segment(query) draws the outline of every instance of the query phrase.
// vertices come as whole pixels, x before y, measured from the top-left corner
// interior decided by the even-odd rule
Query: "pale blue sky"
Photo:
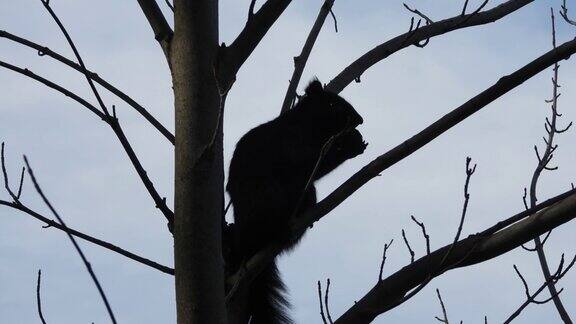
[[[471,199],[464,234],[474,233],[522,209],[522,190],[528,183],[536,162],[532,147],[544,135],[543,122],[549,111],[543,100],[550,97],[550,69],[522,85],[367,184],[311,230],[296,251],[280,260],[283,275],[289,288],[297,323],[320,323],[315,281],[331,278],[331,308],[334,319],[369,290],[376,281],[383,244],[393,238],[395,242],[388,255],[385,274],[394,272],[409,262],[409,255],[401,242],[400,229],[405,228],[419,257],[426,252],[417,227],[410,220],[411,213],[427,224],[433,249],[450,242],[455,232],[462,203],[465,156],[470,155],[479,166],[470,186]],[[141,184],[114,135],[107,126],[74,102],[28,79],[0,69],[0,140],[7,142],[7,162],[14,183],[22,162],[21,155],[27,153],[43,188],[69,225],[170,266],[173,262],[171,238],[160,215]],[[427,48],[407,48],[366,71],[360,84],[353,83],[342,93],[365,118],[361,130],[370,144],[364,155],[350,161],[317,185],[321,198],[372,159],[392,147],[550,48],[549,5],[559,8],[561,1],[538,1],[496,23],[459,31],[432,39]],[[49,323],[108,323],[106,312],[85,270],[66,237],[59,230],[42,229],[38,221],[6,208],[0,208],[0,323],[36,323],[35,286],[37,268],[42,268],[44,313]],[[51,0],[52,5],[73,36],[88,66],[143,104],[168,127],[173,130],[173,104],[170,77],[165,60],[136,1]],[[485,314],[491,323],[501,322],[524,300],[523,289],[511,266],[516,263],[534,288],[542,283],[536,255],[517,249],[506,255],[480,265],[450,272],[435,280],[412,300],[377,319],[375,323],[429,323],[441,312],[433,289],[440,287],[452,322],[481,323]],[[237,75],[237,81],[228,98],[225,119],[225,154],[228,162],[236,140],[249,129],[277,115],[292,71],[292,57],[298,54],[322,1],[294,1]],[[315,76],[326,82],[368,49],[408,29],[410,16],[399,1],[363,1],[337,0],[334,8],[340,32],[335,33],[330,19],[320,36],[303,77],[303,83]],[[81,242],[110,299],[120,323],[170,323],[175,321],[173,278],[102,249]],[[173,148],[118,98],[105,94],[106,103],[115,105],[128,135],[158,190],[172,203]],[[38,0],[4,1],[0,1],[0,28],[33,40],[71,57],[72,53]],[[94,101],[81,75],[27,49],[0,38],[0,59],[34,70]],[[541,199],[566,190],[575,179],[574,131],[559,136],[560,147],[555,158],[561,169],[543,175],[539,191]],[[221,0],[221,40],[229,43],[245,23],[248,1]],[[563,61],[559,78],[563,87],[559,110],[566,112],[561,122],[575,118],[576,64]],[[572,257],[576,240],[571,222],[554,232],[546,249],[555,268],[562,252]],[[463,1],[421,0],[408,2],[436,20],[458,15]],[[558,322],[552,304],[527,308],[518,323]],[[558,286],[567,287],[562,296],[569,310],[576,304],[576,275],[570,272]],[[38,211],[47,212],[27,182],[23,200]],[[559,43],[574,37],[574,30],[559,21]],[[469,4],[474,9],[481,1],[475,0]],[[576,14],[576,3],[568,2]],[[490,8],[503,0],[489,2]]]

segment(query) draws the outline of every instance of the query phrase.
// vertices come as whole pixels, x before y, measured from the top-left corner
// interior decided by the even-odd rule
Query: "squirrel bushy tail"
[[[282,281],[275,261],[268,266],[256,277],[251,285],[248,300],[250,311],[252,316],[250,324],[289,324],[293,323],[287,313],[287,311],[290,305],[285,295],[286,289]]]

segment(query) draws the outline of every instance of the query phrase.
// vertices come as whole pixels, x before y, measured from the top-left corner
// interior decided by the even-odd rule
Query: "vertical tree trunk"
[[[221,251],[221,224],[223,208],[223,179],[222,130],[218,121],[220,117],[220,98],[214,71],[218,48],[218,0],[175,0],[175,30],[172,42],[171,55],[176,117],[175,178],[175,218],[174,239],[177,311],[178,324],[226,323],[223,262]]]

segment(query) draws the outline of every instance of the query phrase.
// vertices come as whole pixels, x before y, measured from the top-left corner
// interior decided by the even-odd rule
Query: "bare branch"
[[[281,109],[281,113],[282,113],[290,109],[295,101],[296,91],[308,59],[319,34],[327,16],[333,6],[334,0],[325,0],[321,8],[310,32],[307,38],[300,54],[294,58],[294,69]]]
[[[160,9],[157,4],[155,0],[138,0],[138,2],[149,23],[153,30],[155,39],[159,43],[170,66],[171,66],[171,52],[170,48],[171,42],[173,36],[173,32]]]
[[[396,52],[413,44],[419,43],[435,36],[438,36],[452,31],[458,29],[490,23],[500,19],[534,1],[535,0],[510,0],[492,9],[481,12],[464,15],[460,15],[430,24],[419,28],[415,31],[410,31],[377,46],[359,58],[347,67],[328,83],[326,88],[335,93],[339,93],[349,84],[354,80],[359,78],[365,71],[375,64]],[[404,41],[410,37],[410,42]]]
[[[99,293],[104,303],[110,318],[113,324],[117,323],[113,312],[106,296],[101,285],[94,272],[90,263],[77,243],[74,237],[69,233],[67,233],[70,240],[74,246],[77,252],[81,258]],[[60,216],[46,197],[40,187],[28,162],[26,156],[24,156],[24,160],[28,170],[28,173],[32,181],[37,192],[41,197],[44,202],[51,211],[58,221],[58,223],[64,227],[66,227],[66,224]],[[44,4],[50,0],[42,0]]]
[[[88,76],[97,83],[107,90],[117,96],[133,108],[140,114],[151,124],[165,137],[173,144],[175,143],[174,135],[167,129],[141,105],[132,98],[102,78],[97,74],[89,70],[83,68],[78,64],[44,46],[23,38],[10,33],[6,31],[0,30],[0,38],[5,38],[38,51],[40,56],[48,56]]]
[[[472,235],[456,244],[453,248],[448,259],[444,262],[445,266],[433,275],[437,276],[453,268],[464,267],[491,259],[507,252],[530,240],[534,237],[571,220],[576,217],[576,193],[564,200],[498,232],[490,234],[491,228],[479,234]],[[356,324],[369,323],[377,316],[395,307],[407,292],[416,287],[430,276],[429,265],[435,269],[441,262],[452,243],[423,257],[393,274],[375,286],[361,299],[357,302],[335,322],[339,324],[346,323],[352,323]]]
[[[411,215],[411,219],[421,228],[423,236],[425,239],[426,243],[426,247],[427,255],[430,254],[430,238],[426,231],[426,228],[423,222],[419,222],[413,215]]]
[[[329,292],[330,284],[330,280],[328,277],[327,282],[325,294],[325,301],[326,313],[329,323],[332,324],[334,323],[331,317],[330,311],[329,308]]]
[[[168,7],[169,7],[172,12],[174,12],[174,5],[169,1],[171,0],[165,0],[166,3]]]
[[[405,234],[405,232],[403,228],[402,230],[402,234],[403,240],[410,254],[411,263],[413,263],[414,262],[415,254],[411,247]]]
[[[37,304],[37,308],[38,314],[40,319],[43,324],[46,324],[42,311],[41,300],[40,288],[41,286],[41,269],[39,269],[38,272],[37,279],[36,294]]]
[[[289,5],[292,0],[267,0],[252,17],[238,36],[229,47],[222,47],[220,55],[219,74],[220,83],[226,88],[235,80],[236,73],[251,54],[266,34],[270,28]]]
[[[174,218],[174,213],[168,207],[164,198],[159,195],[150,179],[125,135],[122,128],[117,119],[113,116],[107,116],[87,101],[70,91],[44,78],[39,76],[27,69],[23,69],[2,61],[0,61],[0,67],[4,67],[11,70],[31,78],[69,97],[88,109],[100,118],[110,126],[120,141],[131,162],[136,170],[139,176],[150,195],[153,199],[157,208],[161,211],[166,218],[170,229]]]
[[[1,160],[1,165],[4,181],[4,185],[5,189],[12,198],[15,203],[19,203],[19,195],[14,194],[9,185],[9,179],[6,168],[5,157],[5,144],[3,141],[1,144],[0,154]]]
[[[443,315],[443,318],[437,317],[438,316],[434,317],[439,321],[446,324],[449,324],[449,321],[447,315],[446,309],[440,293],[439,289],[436,289],[437,296],[440,303]]]
[[[58,26],[65,37],[77,60],[79,64],[84,71],[88,71],[72,39],[63,24],[58,17],[50,5],[48,0],[41,0],[44,6]],[[88,74],[84,73],[86,79],[100,106],[100,107],[105,115],[109,115],[108,110],[94,84],[92,80]]]
[[[174,275],[174,269],[160,264],[130,252],[110,243],[83,233],[69,227],[60,225],[59,223],[48,218],[32,210],[26,206],[20,203],[14,203],[2,200],[0,200],[0,204],[18,210],[27,214],[48,225],[44,227],[50,227],[55,228],[77,237],[94,244],[124,256],[135,261],[153,268],[170,275]]]
[[[560,14],[564,19],[566,22],[574,26],[576,26],[576,21],[573,20],[569,18],[568,13],[568,9],[566,5],[566,0],[563,0],[563,4],[561,6]]]
[[[514,265],[514,267],[517,273],[521,279],[525,288],[525,293],[527,297],[526,301],[516,309],[516,311],[509,316],[504,322],[506,324],[511,322],[529,305],[533,303],[536,304],[541,304],[546,303],[552,300],[554,296],[552,296],[542,301],[536,301],[535,298],[548,286],[548,282],[544,282],[533,294],[529,294],[529,291],[526,282],[520,273]],[[568,266],[564,270],[564,255],[562,255],[558,268],[554,274],[550,276],[550,280],[551,280],[555,283],[559,281],[572,267],[576,261],[576,255],[572,260]],[[559,290],[557,294],[558,294],[563,290]]]
[[[553,153],[559,146],[554,144],[555,134],[557,133],[558,101],[559,95],[558,90],[560,86],[558,82],[558,76],[559,66],[556,62],[553,67],[552,88],[551,117],[545,119],[545,125],[548,136],[546,140],[546,146],[543,155],[540,157],[537,150],[538,163],[533,173],[530,185],[530,203],[531,207],[535,206],[537,202],[536,190],[538,181],[543,170],[554,170],[558,168],[548,166],[553,157]],[[539,262],[552,299],[557,310],[560,316],[565,323],[571,323],[572,321],[561,300],[552,278],[544,249],[544,243],[538,236],[534,240],[534,248],[538,255]],[[552,49],[556,49],[556,40],[555,17],[552,8],[550,9],[551,19]],[[546,240],[550,233],[549,231]]]
[[[388,248],[390,247],[393,242],[393,238],[389,243],[385,243],[384,249],[383,252],[382,259],[380,267],[379,276],[379,280],[377,281],[382,281],[383,275],[383,271],[387,256],[386,256]]]
[[[320,307],[320,313],[324,324],[328,324],[327,320],[325,316],[323,304],[322,295],[321,283],[319,279],[317,282],[317,289]]]

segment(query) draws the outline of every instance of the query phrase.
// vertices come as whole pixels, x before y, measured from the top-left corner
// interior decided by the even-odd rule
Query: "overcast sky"
[[[449,243],[455,234],[462,206],[466,155],[479,165],[470,185],[471,198],[463,235],[477,232],[506,217],[522,210],[522,190],[529,183],[536,161],[532,145],[541,143],[551,90],[550,68],[498,100],[367,184],[310,230],[296,251],[280,259],[281,270],[289,288],[296,323],[320,323],[315,281],[331,278],[330,308],[335,319],[376,283],[383,244],[394,238],[385,269],[386,276],[406,265],[411,260],[399,234],[405,229],[419,257],[426,251],[418,227],[409,219],[412,214],[426,223],[433,249]],[[69,225],[169,266],[173,264],[171,235],[110,129],[94,115],[71,100],[31,80],[6,70],[0,70],[0,140],[7,142],[7,161],[12,182],[17,182],[23,154],[27,154],[42,187]],[[360,168],[497,81],[551,48],[549,5],[558,9],[562,1],[538,1],[494,24],[461,30],[432,39],[425,49],[410,47],[377,64],[341,93],[365,117],[361,130],[369,144],[365,153],[336,170],[317,185],[322,198]],[[43,229],[40,222],[3,206],[0,210],[0,323],[38,323],[35,301],[36,271],[43,269],[43,310],[48,323],[108,323],[106,312],[89,277],[65,234],[55,229]],[[136,1],[51,0],[51,4],[70,31],[88,67],[136,99],[169,128],[173,129],[173,99],[169,72],[163,56]],[[438,278],[413,299],[376,319],[375,323],[429,323],[441,312],[434,290],[439,287],[452,322],[481,323],[485,314],[491,323],[501,322],[524,301],[524,290],[511,265],[517,264],[534,289],[543,282],[536,254],[519,249],[483,264],[449,272]],[[277,116],[293,68],[292,57],[297,55],[323,1],[293,1],[239,73],[227,101],[225,120],[225,149],[226,165],[239,137],[253,127]],[[370,48],[407,30],[411,15],[402,6],[402,1],[363,1],[337,0],[334,9],[338,22],[338,34],[328,18],[304,73],[300,91],[314,75],[325,83]],[[120,323],[170,323],[175,321],[173,278],[90,244],[81,242],[108,296]],[[120,100],[106,93],[107,105],[115,104],[123,127],[160,193],[173,205],[173,146]],[[36,41],[71,58],[73,54],[39,0],[9,1],[0,1],[0,28]],[[0,39],[0,59],[33,70],[95,102],[80,74],[5,39]],[[544,172],[537,192],[541,200],[567,190],[576,179],[575,131],[558,136],[559,148],[555,156],[558,172]],[[221,41],[230,43],[245,23],[249,1],[221,0]],[[575,118],[576,61],[560,63],[562,125]],[[556,267],[562,252],[570,259],[576,251],[575,224],[570,223],[554,231],[546,247],[552,269]],[[460,13],[462,1],[418,0],[407,2],[437,21]],[[560,321],[552,304],[529,307],[517,321],[523,323],[547,323]],[[566,307],[572,311],[576,303],[576,273],[569,273],[559,284]],[[49,214],[27,181],[22,198],[31,208]],[[574,38],[574,30],[559,21],[558,42]],[[504,1],[489,1],[488,9]],[[481,1],[469,1],[474,9]],[[576,14],[576,3],[569,2]]]

